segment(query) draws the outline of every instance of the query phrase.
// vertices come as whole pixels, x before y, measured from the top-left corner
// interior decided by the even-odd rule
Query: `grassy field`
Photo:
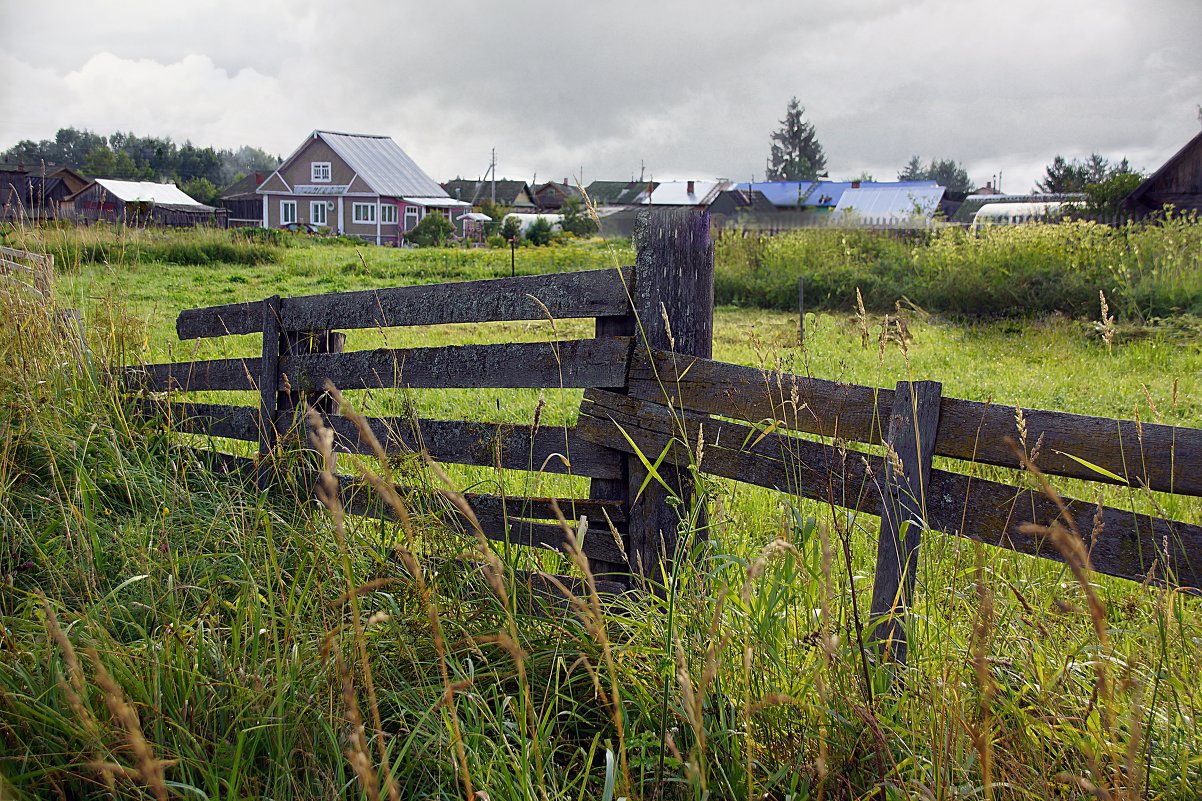
[[[1096,576],[1083,584],[1061,566],[930,533],[919,568],[910,663],[897,673],[865,663],[858,640],[874,567],[876,519],[727,482],[704,483],[715,530],[671,579],[671,592],[537,616],[517,569],[576,570],[566,557],[501,550],[446,531],[428,498],[409,496],[410,526],[340,518],[297,495],[267,495],[214,476],[177,448],[176,434],[136,423],[99,368],[118,360],[191,359],[192,345],[174,342],[173,316],[184,307],[295,294],[509,274],[509,252],[407,252],[297,241],[281,246],[139,233],[110,239],[50,233],[60,269],[58,305],[83,307],[94,361],[82,363],[47,309],[5,293],[9,324],[0,330],[0,527],[0,744],[0,797],[376,798],[604,799],[629,798],[1196,798],[1202,790],[1202,700],[1196,691],[1202,616],[1195,598]],[[878,313],[858,317],[852,305],[807,316],[805,348],[796,347],[797,313],[721,307],[717,314],[716,358],[885,387],[905,378],[938,378],[948,396],[1202,427],[1202,349],[1196,319],[1125,331],[1108,347],[1088,321],[1055,315],[1020,321],[956,323],[910,310],[904,338]],[[347,348],[544,339],[587,331],[561,322],[357,332]],[[422,415],[529,422],[539,402],[539,392],[422,391],[411,400]],[[630,248],[598,244],[518,252],[519,273],[630,263]],[[457,488],[562,491],[563,479],[462,469],[449,472]],[[547,422],[572,420],[579,392],[545,392]],[[200,356],[254,352],[252,337],[201,346]],[[371,414],[401,410],[400,400],[379,392],[354,401]],[[1173,504],[1172,515],[1202,524],[1202,503]],[[1140,494],[1108,490],[1106,503],[1144,508]],[[438,481],[408,460],[395,466],[416,484]]]

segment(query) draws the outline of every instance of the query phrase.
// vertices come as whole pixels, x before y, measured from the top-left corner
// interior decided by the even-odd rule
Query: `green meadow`
[[[587,575],[572,557],[488,543],[450,527],[441,500],[418,490],[400,497],[407,523],[345,517],[285,483],[269,494],[211,472],[180,444],[198,441],[136,417],[108,371],[113,365],[258,354],[254,336],[179,343],[173,324],[180,309],[262,298],[510,275],[509,250],[400,250],[290,236],[96,229],[7,231],[0,243],[55,255],[57,308],[82,309],[87,353],[49,308],[10,285],[0,286],[7,318],[0,339],[0,798],[149,798],[770,799],[1188,799],[1202,794],[1202,701],[1197,688],[1202,611],[1194,595],[1107,578],[932,532],[924,533],[906,666],[877,665],[862,648],[879,519],[744,485],[702,478],[700,498],[712,520],[707,541],[682,530],[691,552],[655,591],[606,600],[586,592],[568,606],[539,606],[522,576],[529,570]],[[883,388],[908,379],[941,380],[944,396],[1202,428],[1202,225],[1177,220],[1114,232],[1066,225],[906,238],[825,228],[768,239],[719,238],[716,247],[715,359]],[[579,390],[426,390],[349,393],[361,412],[518,423],[572,423]],[[591,323],[548,321],[351,332],[347,349],[589,337]],[[598,240],[516,250],[512,268],[518,275],[631,264],[632,247]],[[446,468],[452,490],[551,494],[587,491],[584,481],[527,471]],[[1065,480],[1055,482],[1062,493],[1202,525],[1202,501]],[[415,457],[387,462],[339,457],[341,470],[385,472],[410,487],[444,487],[444,478]],[[797,277],[808,285],[804,344],[798,344]],[[977,465],[972,474],[1026,485],[1024,475]]]

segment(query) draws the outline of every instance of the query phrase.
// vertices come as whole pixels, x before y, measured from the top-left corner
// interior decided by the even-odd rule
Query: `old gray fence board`
[[[665,406],[610,392],[587,390],[576,429],[582,438],[630,453],[634,451],[614,425],[620,424],[643,452],[658,455],[671,443],[666,461],[683,464],[692,458],[679,442],[681,418],[693,441],[698,424],[704,424],[706,443],[701,469],[707,473],[806,497],[854,510],[876,514],[883,486],[884,463],[881,457],[837,448],[777,433],[766,433],[753,426],[668,410]],[[1065,497],[1069,518],[1090,551],[1092,570],[1129,580],[1202,588],[1202,526],[1159,518]],[[1064,561],[1052,543],[1021,531],[1025,523],[1045,525],[1061,517],[1059,508],[1044,493],[932,468],[926,496],[928,528],[1034,556]],[[1100,525],[1095,535],[1095,516]]]
[[[390,387],[437,388],[474,388],[621,387],[625,381],[625,369],[631,345],[631,338],[614,337],[606,339],[571,340],[550,342],[447,346],[435,348],[387,349],[291,357],[283,361],[282,370],[288,382],[297,387],[320,388],[328,380],[341,390]]]
[[[879,443],[894,400],[894,389],[879,389],[657,352],[649,356],[638,348],[632,356],[628,393],[657,401],[667,397],[688,409],[749,420],[779,419],[794,430],[858,442]],[[1113,481],[1071,457],[1075,456],[1126,478],[1131,485],[1184,495],[1202,496],[1202,429],[1180,427],[1023,408],[1029,447],[1044,436],[1038,467],[1047,474],[1107,483]],[[935,454],[1021,470],[1011,442],[1018,438],[1015,407],[943,397],[940,404],[939,427]]]
[[[881,498],[881,521],[870,615],[871,639],[886,657],[905,663],[909,644],[903,621],[913,593],[921,535],[926,522],[926,500],[940,411],[941,383],[932,381],[904,382],[897,383],[889,423],[887,439],[890,452],[884,461],[885,491]]]
[[[557,319],[622,315],[630,309],[627,294],[631,273],[630,267],[413,286],[285,298],[281,318],[284,330],[350,329],[476,322]],[[186,310],[177,317],[177,336],[184,339],[251,333],[261,330],[260,301]]]

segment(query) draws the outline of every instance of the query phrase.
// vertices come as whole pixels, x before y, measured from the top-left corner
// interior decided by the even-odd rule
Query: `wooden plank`
[[[579,438],[574,427],[541,426],[536,430],[531,426],[459,421],[399,418],[367,418],[367,422],[377,440],[388,453],[418,452],[424,449],[434,461],[451,463],[584,476],[612,480],[621,478],[623,456],[615,452]],[[335,447],[345,452],[371,455],[372,450],[351,420],[338,416],[327,416],[326,423],[336,432]],[[620,495],[603,495],[599,497],[620,497]]]
[[[701,468],[704,472],[864,512],[876,512],[883,490],[884,464],[882,458],[774,433],[767,434],[751,426],[674,411],[646,401],[599,390],[586,392],[577,429],[582,438],[630,453],[634,451],[614,425],[621,424],[643,452],[657,456],[668,447],[667,462],[686,463],[691,457],[679,442],[681,418],[693,438],[696,425],[704,424],[706,445]],[[1163,585],[1202,588],[1202,526],[1147,516],[1111,507],[1098,508],[1094,503],[1065,498],[1068,514],[1084,538],[1095,571],[1117,577]],[[1063,561],[1052,545],[1022,532],[1024,523],[1048,524],[1059,515],[1059,508],[1042,493],[932,468],[926,496],[928,528],[1031,555]],[[1093,535],[1096,513],[1101,524],[1100,534]],[[1148,574],[1154,563],[1159,566],[1149,580]],[[1162,549],[1167,544],[1167,561]]]
[[[580,443],[596,449],[603,457],[606,463],[616,467],[616,471],[611,475],[604,476],[593,474],[589,492],[591,498],[619,498],[623,500],[624,509],[629,507],[629,481],[626,471],[627,458],[618,452],[589,443],[577,437]],[[637,320],[631,313],[621,317],[598,317],[595,322],[595,337],[602,338],[616,336],[634,336],[637,331]],[[630,568],[626,561],[608,562],[593,560],[590,565],[591,572],[601,581],[615,581],[625,586],[630,583]],[[615,519],[611,521],[625,549],[628,544],[627,527]],[[575,460],[578,449],[574,449],[571,457]],[[598,520],[598,528],[605,526],[604,521]]]
[[[261,373],[261,358],[239,358],[206,361],[157,364],[123,368],[123,378],[127,389],[157,392],[177,391],[258,390],[258,377]]]
[[[870,615],[870,639],[886,659],[905,664],[909,642],[903,621],[913,593],[921,535],[926,523],[926,498],[939,418],[941,384],[933,381],[903,382],[897,383],[888,432],[889,457],[884,462],[886,492],[881,500],[881,521]]]
[[[511,544],[560,550],[565,548],[564,532],[559,524],[544,523],[519,517],[506,517],[506,510],[514,510],[520,515],[527,510],[550,515],[550,498],[501,498],[497,496],[467,493],[463,496],[476,515],[482,531],[488,539]],[[347,513],[367,517],[394,519],[393,513],[371,487],[356,477],[337,475],[340,499]],[[217,471],[249,480],[256,475],[255,460],[198,449],[192,449],[197,457],[207,462]],[[608,560],[621,559],[621,552],[607,530],[594,528],[591,524],[585,534],[582,550],[587,557]],[[598,502],[587,499],[556,499],[566,517],[569,510],[598,512],[604,506],[612,515],[621,504],[616,502]],[[446,507],[447,518],[469,534],[474,530],[460,512],[448,501]],[[316,471],[308,471],[309,480],[315,488],[318,475]],[[397,487],[403,498],[413,488]]]
[[[439,388],[462,387],[536,388],[551,387],[619,387],[623,385],[632,340],[626,336],[605,339],[572,340],[553,342],[450,346],[435,348],[381,349],[340,354],[304,355],[286,358],[281,365],[284,377],[291,386],[312,390],[323,387],[328,379],[341,390],[390,387]]]
[[[857,442],[880,443],[882,423],[887,420],[895,391],[762,370],[658,352],[649,356],[637,349],[632,356],[629,379],[629,394],[661,402],[666,397],[690,410],[749,420],[782,420],[791,429]],[[1068,453],[1153,490],[1202,497],[1202,430],[1023,408],[1029,448],[1043,436],[1037,466],[1049,475],[1112,483],[1110,479],[1071,457]],[[1008,440],[1018,440],[1015,408],[946,397],[941,400],[936,455],[1022,469]]]
[[[0,270],[7,271],[13,271],[32,274],[36,272],[35,268],[29,266],[5,259],[0,259]]]
[[[349,329],[496,321],[583,318],[625,314],[630,307],[626,287],[631,283],[631,268],[620,268],[409,286],[289,298],[284,301],[284,318],[287,329],[332,328]]]
[[[285,331],[348,329],[494,321],[556,319],[621,315],[630,310],[626,287],[631,283],[631,268],[621,268],[389,288],[286,298],[282,306],[282,325]],[[177,317],[177,335],[183,339],[251,333],[261,330],[262,321],[257,302],[186,310]]]
[[[177,316],[177,337],[182,340],[240,334],[254,333],[262,330],[264,301],[256,301],[230,304],[212,307],[184,310]]]
[[[34,262],[39,265],[46,266],[50,264],[51,257],[47,255],[20,250],[4,246],[0,246],[0,256],[7,257],[8,260],[16,261],[25,260]]]
[[[264,456],[274,450],[278,436],[276,422],[279,388],[279,362],[282,342],[279,320],[280,298],[277,294],[262,302],[262,342],[259,381],[260,402],[259,409],[259,454]]]
[[[259,440],[259,410],[251,407],[204,403],[172,402],[151,398],[137,400],[138,413],[147,418],[163,417],[175,431],[254,442]]]
[[[634,308],[643,336],[635,350],[664,349],[707,359],[712,355],[713,327],[713,244],[711,240],[709,214],[703,210],[681,209],[639,214],[634,233],[636,252]],[[647,472],[638,459],[627,459],[629,509],[628,552],[636,571],[660,583],[678,552],[678,532],[682,510],[687,514],[695,500],[693,483],[685,470],[665,470],[661,476],[668,486],[655,482],[646,483]],[[705,523],[703,516],[693,529],[704,538]],[[669,503],[673,494],[684,503],[680,506]]]

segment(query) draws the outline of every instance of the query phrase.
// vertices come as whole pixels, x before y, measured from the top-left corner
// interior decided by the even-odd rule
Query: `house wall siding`
[[[331,184],[340,185],[349,184],[355,176],[355,172],[321,139],[311,138],[303,149],[289,162],[282,166],[279,172],[291,187],[300,184],[312,184],[311,163],[316,162],[329,162],[331,166]]]

